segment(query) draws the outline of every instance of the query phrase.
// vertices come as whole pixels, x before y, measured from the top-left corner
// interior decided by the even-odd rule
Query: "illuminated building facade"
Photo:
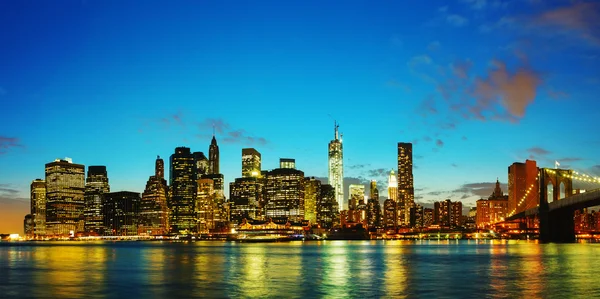
[[[321,181],[313,177],[306,177],[304,181],[304,190],[305,188],[304,197],[304,218],[310,221],[311,224],[317,224],[317,205],[320,199],[321,192]]]
[[[290,168],[279,168],[267,172],[265,179],[264,194],[266,203],[265,212],[267,218],[284,219],[291,221],[302,221],[304,218],[304,188],[303,184],[304,176],[304,172]]]
[[[204,179],[209,179],[213,181],[214,200],[213,221],[214,225],[214,229],[219,230],[225,229],[227,227],[229,218],[229,207],[225,201],[224,190],[224,178],[223,174],[209,174],[201,176]]]
[[[413,167],[412,143],[402,143],[398,143],[398,154],[397,158],[398,162],[398,189],[397,191],[399,224],[409,226],[410,224],[410,209],[414,201],[414,190]]]
[[[508,167],[508,211],[509,215],[518,213],[537,206],[539,202],[538,168],[535,161],[527,159],[525,163],[519,163],[517,162]],[[529,193],[526,192],[530,189]]]
[[[397,221],[396,202],[394,199],[389,198],[384,201],[383,216],[383,227],[387,229],[396,229],[397,225]]]
[[[260,177],[261,171],[261,155],[256,149],[252,148],[242,148],[242,178],[253,177]]]
[[[23,221],[24,229],[24,233],[27,239],[28,238],[33,238],[34,236],[34,216],[30,214],[27,214],[24,218],[24,223]]]
[[[209,147],[209,174],[219,174],[220,172],[219,159],[219,147],[216,140],[214,133],[213,135],[210,146]]]
[[[30,200],[31,216],[33,217],[34,225],[34,229],[33,234],[35,237],[46,236],[46,185],[45,180],[37,179],[31,182],[30,189]]]
[[[441,202],[435,202],[434,205],[433,217],[434,219],[434,224],[437,224],[443,227],[458,227],[462,225],[462,202],[453,202],[449,199]]]
[[[84,165],[78,164],[74,164],[71,159],[67,158],[63,160],[58,159],[45,165],[46,197],[46,235],[67,236],[74,232],[83,231],[85,203],[84,199],[85,185],[85,169]]]
[[[475,214],[477,228],[492,228],[495,223],[503,221],[507,217],[508,211],[508,196],[504,195],[501,189],[499,181],[497,180],[495,188],[492,194],[486,199],[481,199],[477,201],[476,216]]]
[[[391,170],[388,177],[388,198],[393,200],[397,202],[398,198],[398,184],[396,175],[393,170]]]
[[[171,232],[183,234],[196,232],[197,227],[196,208],[196,197],[197,189],[194,157],[191,153],[189,148],[185,147],[178,147],[170,158],[170,191],[168,204],[170,209],[170,218]]]
[[[229,201],[231,205],[230,208],[230,222],[233,224],[240,224],[243,219],[249,220],[253,220],[257,219],[258,207],[262,191],[262,187],[259,183],[257,177],[246,177],[244,178],[239,178],[235,179],[235,182],[230,183],[230,189],[229,187],[230,194]]]
[[[296,159],[286,158],[280,158],[280,168],[295,169],[296,169],[295,160]]]
[[[84,197],[85,201],[85,213],[84,211],[85,223],[84,227],[85,232],[91,235],[103,235],[104,231],[104,221],[103,208],[104,194],[109,193],[110,191],[109,180],[107,174],[106,166],[88,166],[88,170],[86,178],[85,191]]]
[[[155,162],[155,174],[149,177],[140,202],[140,212],[138,233],[142,234],[155,235],[165,235],[169,233],[169,209],[167,203],[168,189],[167,182],[164,177],[164,160],[158,156]]]
[[[139,208],[141,199],[139,193],[123,191],[104,194],[104,224],[105,230],[104,234],[108,236],[132,236],[138,234],[139,214],[140,213]]]
[[[428,227],[434,224],[434,209],[430,208],[424,208],[423,211],[423,227]]]
[[[199,223],[198,228],[199,232],[206,233],[210,231],[215,229],[215,211],[219,212],[218,211],[218,206],[216,202],[216,198],[214,188],[214,180],[206,178],[202,178],[197,181],[197,215]]]
[[[344,209],[343,174],[343,150],[342,139],[339,135],[338,130],[339,126],[335,122],[335,128],[334,139],[329,143],[328,152],[328,183],[334,188],[335,192],[335,197],[338,204],[338,210],[340,211]]]
[[[209,173],[209,168],[210,168],[208,159],[203,152],[194,152],[193,154],[195,163],[196,165],[196,171],[197,179],[201,178],[201,176]]]
[[[365,185],[351,184],[349,186],[349,210],[357,210],[359,205],[363,205],[366,203],[364,202],[365,196]]]
[[[317,203],[317,223],[323,228],[333,228],[338,222],[338,213],[339,215],[338,206],[339,206],[336,200],[336,195],[334,187],[328,184],[322,184],[320,189],[321,194],[319,199]]]
[[[370,182],[370,196],[367,203],[367,223],[370,228],[378,227],[380,226],[381,210],[379,199],[379,195],[375,179]]]

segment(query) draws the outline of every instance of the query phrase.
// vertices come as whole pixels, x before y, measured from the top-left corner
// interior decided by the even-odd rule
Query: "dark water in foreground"
[[[149,242],[85,243],[0,243],[0,298],[127,298],[264,297],[292,298],[343,297],[514,298],[600,298],[600,244],[540,244],[524,242],[428,241],[325,241],[251,244],[224,242],[169,243]]]

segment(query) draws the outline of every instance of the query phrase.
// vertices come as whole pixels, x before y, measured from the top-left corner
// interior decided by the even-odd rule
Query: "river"
[[[418,298],[600,298],[600,244],[538,244],[532,241],[498,241],[453,240],[449,241],[329,241],[270,243],[199,242],[191,243],[146,242],[42,242],[0,243],[0,298],[215,298],[371,298],[375,297]]]

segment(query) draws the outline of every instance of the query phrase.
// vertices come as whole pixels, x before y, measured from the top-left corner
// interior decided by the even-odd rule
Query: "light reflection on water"
[[[380,297],[535,298],[600,297],[600,285],[597,281],[600,276],[600,244],[541,244],[523,241],[481,241],[434,240],[428,241],[335,241],[245,244],[226,242],[169,243],[151,242],[83,243],[0,243],[0,298],[116,298],[267,297],[304,298],[327,297]]]

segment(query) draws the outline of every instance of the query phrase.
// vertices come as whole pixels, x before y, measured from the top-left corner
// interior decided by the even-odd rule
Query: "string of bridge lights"
[[[535,185],[536,184],[531,184],[522,197],[515,208],[513,209],[509,215],[509,217],[514,215],[516,211],[516,209],[522,205],[525,201],[527,197],[528,196]],[[536,181],[537,181],[539,177],[539,173],[538,176],[536,179]]]
[[[562,176],[568,178],[577,180],[582,182],[599,183],[600,183],[600,177],[595,177],[588,175],[584,173],[580,173],[576,171],[572,171],[573,174],[570,174],[562,172],[557,172]],[[558,173],[554,170],[550,169],[546,169],[546,172],[553,174],[554,174]]]

